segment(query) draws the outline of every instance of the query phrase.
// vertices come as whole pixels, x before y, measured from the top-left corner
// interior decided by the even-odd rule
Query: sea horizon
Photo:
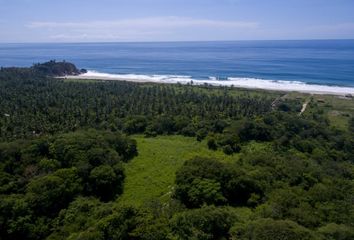
[[[118,40],[110,41],[62,41],[58,42],[54,41],[43,41],[15,42],[0,42],[0,46],[2,44],[59,44],[90,44],[94,43],[95,44],[126,43],[184,43],[207,42],[261,42],[274,41],[272,42],[279,41],[294,41],[292,42],[299,41],[354,41],[354,38],[321,38],[315,39],[317,38],[310,39],[301,38],[297,39],[252,39],[224,40],[202,40],[204,39],[198,40],[154,40],[148,41],[144,40],[138,41],[139,40],[116,41]]]

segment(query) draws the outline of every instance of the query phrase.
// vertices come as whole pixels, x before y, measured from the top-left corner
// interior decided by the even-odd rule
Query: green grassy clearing
[[[322,96],[314,96],[313,99],[314,104],[315,104],[319,107],[324,110],[332,126],[343,130],[347,129],[350,118],[354,116],[354,101],[353,99],[343,98],[336,96],[329,96],[324,95]]]
[[[159,199],[162,201],[166,201],[170,198],[173,188],[176,172],[186,160],[190,159],[196,156],[213,157],[225,161],[234,161],[238,159],[238,155],[226,156],[222,151],[212,151],[207,148],[206,142],[199,142],[192,138],[180,136],[159,136],[155,138],[146,138],[142,135],[133,136],[137,140],[139,155],[125,165],[126,172],[126,176],[123,195],[119,199],[120,202],[139,205],[152,199]]]
[[[166,136],[159,136],[155,138],[146,138],[142,135],[136,135],[132,137],[137,141],[139,155],[135,158],[125,165],[125,170],[126,176],[123,195],[117,200],[121,203],[128,203],[134,205],[140,205],[155,199],[165,202],[169,200],[173,191],[176,171],[182,166],[185,161],[196,156],[208,157],[215,158],[221,161],[232,162],[239,160],[240,154],[236,154],[229,156],[224,154],[221,150],[215,151],[209,150],[205,141],[199,142],[194,138],[176,135]],[[270,148],[269,143],[259,143],[252,141],[248,145],[243,147],[241,153],[248,153],[260,150],[266,150]]]
[[[354,116],[354,99],[347,98],[339,96],[329,95],[313,95],[304,93],[292,92],[286,95],[286,99],[298,99],[304,102],[308,99],[311,99],[310,103],[304,114],[307,114],[315,112],[319,109],[323,110],[327,116],[332,126],[339,129],[345,130],[347,129],[350,118]]]

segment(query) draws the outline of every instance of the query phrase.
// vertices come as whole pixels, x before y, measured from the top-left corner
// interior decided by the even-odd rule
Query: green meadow
[[[152,200],[158,200],[165,202],[169,200],[173,191],[176,171],[182,166],[184,162],[198,156],[216,159],[223,162],[230,162],[239,161],[240,155],[268,149],[270,145],[266,143],[251,142],[244,146],[240,154],[226,155],[220,150],[215,151],[208,149],[206,141],[198,142],[194,138],[177,135],[165,136],[158,136],[154,138],[147,138],[142,135],[136,135],[132,137],[137,141],[138,153],[139,155],[125,165],[125,175],[126,173],[123,195],[117,200],[122,203],[127,203],[135,205],[142,205]]]
[[[153,199],[159,199],[164,202],[170,199],[173,189],[176,171],[182,166],[185,161],[197,156],[212,157],[224,161],[230,161],[237,160],[239,155],[227,156],[221,151],[213,151],[208,149],[205,141],[201,142],[196,141],[195,138],[174,135],[172,136],[160,136],[153,138],[146,138],[142,135],[135,135],[134,138],[137,142],[138,150],[139,155],[125,165],[125,171],[126,176],[123,194],[118,200],[121,202],[140,205]]]

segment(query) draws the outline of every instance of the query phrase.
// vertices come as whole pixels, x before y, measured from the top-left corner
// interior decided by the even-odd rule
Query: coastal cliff
[[[55,77],[70,76],[76,76],[87,72],[87,70],[85,69],[79,69],[73,64],[69,62],[64,61],[60,62],[54,61],[56,60],[51,60],[51,61],[43,63],[33,64],[32,69],[47,76]]]

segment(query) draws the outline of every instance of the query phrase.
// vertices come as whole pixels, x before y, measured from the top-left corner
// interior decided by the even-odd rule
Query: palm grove
[[[354,239],[354,118],[350,119],[343,130],[331,125],[322,108],[312,101],[306,114],[299,116],[302,102],[298,99],[281,99],[281,93],[270,93],[209,86],[143,84],[123,82],[74,81],[52,77],[84,72],[70,63],[53,61],[43,64],[37,64],[30,68],[1,68],[0,76],[0,239],[7,239],[295,239]],[[177,172],[172,197],[165,203],[157,199],[140,206],[120,202],[119,198],[124,191],[125,164],[139,154],[139,146],[134,139],[134,134],[143,134],[148,138],[164,135],[182,135],[203,142],[208,149],[236,157],[233,161],[222,161],[218,159],[199,157],[188,159]],[[253,142],[261,143],[263,147],[246,151]]]

